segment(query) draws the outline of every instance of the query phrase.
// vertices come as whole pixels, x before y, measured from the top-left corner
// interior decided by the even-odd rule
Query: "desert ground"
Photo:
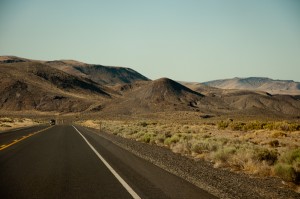
[[[32,119],[26,118],[21,118],[1,117],[0,120],[0,132],[6,131],[9,130],[14,130],[14,129],[27,127],[41,124],[45,122],[36,120]]]
[[[259,176],[275,176],[280,177],[288,182],[299,183],[300,164],[299,160],[300,156],[300,126],[298,122],[276,121],[263,122],[261,121],[245,121],[247,122],[229,120],[198,122],[197,121],[180,123],[176,121],[144,120],[140,121],[94,120],[79,121],[81,125],[98,129],[126,138],[162,147],[165,147],[176,153],[195,159],[200,159],[214,163],[214,167],[221,168],[228,168],[233,171],[242,172]]]

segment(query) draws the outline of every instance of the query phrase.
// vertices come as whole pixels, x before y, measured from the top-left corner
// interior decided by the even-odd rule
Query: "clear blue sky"
[[[152,79],[167,77],[177,80],[200,82],[224,78],[257,76],[300,81],[300,0],[150,0],[34,0],[0,0],[0,55],[14,55],[22,57],[43,60],[72,59],[85,62],[105,65],[130,67]]]

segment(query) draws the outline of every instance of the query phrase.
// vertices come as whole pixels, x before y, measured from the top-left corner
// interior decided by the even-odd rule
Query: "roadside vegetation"
[[[40,123],[39,121],[34,120],[27,118],[16,118],[4,117],[0,117],[0,131],[2,131],[17,128],[29,126],[36,125]]]
[[[288,182],[300,184],[300,124],[287,122],[269,122],[251,121],[247,122],[219,121],[197,124],[198,123],[188,124],[184,124],[169,122],[162,123],[155,121],[127,121],[99,120],[88,120],[80,122],[81,125],[103,130],[103,131],[134,140],[168,148],[174,152],[196,159],[201,159],[212,162],[215,167],[226,168],[238,172],[243,172],[260,176],[277,176]]]

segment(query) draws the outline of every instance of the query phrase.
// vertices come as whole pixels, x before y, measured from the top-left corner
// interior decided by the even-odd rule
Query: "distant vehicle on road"
[[[50,125],[55,125],[56,123],[57,122],[53,119],[52,118],[49,122]]]

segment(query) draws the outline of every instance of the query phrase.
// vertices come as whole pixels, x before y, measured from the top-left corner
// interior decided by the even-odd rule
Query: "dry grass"
[[[270,122],[264,123],[256,121],[250,122],[216,122],[183,124],[178,122],[165,121],[163,122],[153,120],[135,121],[95,120],[80,121],[81,125],[103,130],[110,133],[127,138],[168,148],[174,152],[197,159],[203,159],[207,161],[213,162],[215,167],[228,168],[235,171],[240,171],[261,176],[278,176],[287,181],[298,183],[300,171],[300,136],[299,125],[295,123],[281,122]]]
[[[4,131],[6,130],[18,128],[30,126],[36,125],[40,123],[39,121],[34,120],[26,118],[17,118],[3,117],[1,118],[0,119],[0,131]]]

